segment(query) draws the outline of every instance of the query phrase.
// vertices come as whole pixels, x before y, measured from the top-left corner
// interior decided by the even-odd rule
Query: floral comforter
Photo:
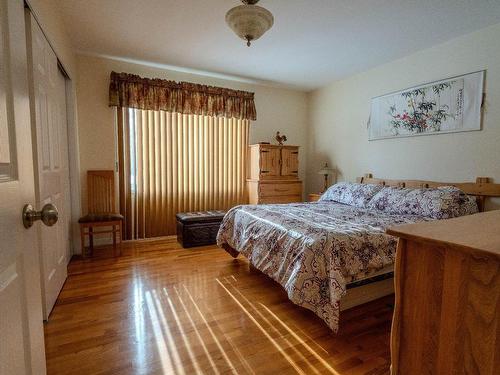
[[[377,210],[373,210],[328,201],[313,203],[254,205],[236,206],[225,215],[217,237],[218,246],[228,245],[248,258],[251,264],[283,286],[292,302],[313,311],[334,331],[338,331],[340,301],[346,290],[346,284],[360,278],[368,273],[382,268],[393,263],[395,259],[396,239],[383,233],[388,226],[430,220],[421,216],[388,214]]]

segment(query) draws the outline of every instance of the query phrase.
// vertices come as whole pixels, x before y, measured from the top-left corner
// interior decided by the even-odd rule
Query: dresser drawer
[[[296,183],[268,183],[260,184],[259,189],[259,196],[262,197],[290,196],[302,196],[302,182]]]
[[[300,195],[288,196],[283,195],[281,196],[260,197],[258,201],[259,204],[274,204],[279,203],[277,204],[286,203],[293,203],[302,202],[302,196]]]

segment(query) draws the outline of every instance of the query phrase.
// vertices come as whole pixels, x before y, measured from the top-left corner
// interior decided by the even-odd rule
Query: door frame
[[[81,253],[81,247],[79,239],[80,235],[78,220],[81,216],[81,181],[78,131],[77,114],[76,85],[74,80],[65,68],[62,60],[60,59],[56,49],[44,29],[44,26],[37,14],[34,8],[30,5],[31,0],[24,0],[26,7],[40,27],[41,30],[57,58],[59,68],[61,69],[65,76],[67,124],[68,160],[70,187],[71,217],[71,225],[72,229],[70,238],[71,246],[68,256],[68,263],[73,255]]]
[[[77,120],[76,101],[76,88],[74,82],[69,75],[58,58],[58,62],[63,70],[66,74],[66,101],[67,123],[68,154],[70,189],[71,213],[71,222],[72,228],[71,239],[71,252],[68,257],[68,263],[73,255],[81,253],[81,245],[79,240],[80,236],[80,229],[78,224],[78,220],[81,216],[81,180],[80,167],[79,146]]]

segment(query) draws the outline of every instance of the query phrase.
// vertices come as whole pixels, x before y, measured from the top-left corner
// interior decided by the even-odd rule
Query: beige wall
[[[76,56],[74,52],[69,38],[64,26],[62,17],[60,14],[56,1],[46,0],[27,0],[30,6],[48,39],[57,56],[72,79],[76,79]]]
[[[367,172],[386,178],[410,178],[443,181],[455,181],[474,180],[476,176],[491,176],[500,184],[500,24],[499,24],[369,70],[310,93],[308,98],[310,135],[308,143],[307,190],[311,192],[321,188],[321,177],[315,173],[324,161],[328,161],[339,170],[338,180],[353,180]],[[483,130],[471,132],[372,141],[368,141],[367,123],[370,109],[370,98],[427,82],[475,71],[486,68],[486,108],[483,118]]]
[[[108,107],[108,95],[109,77],[111,70],[136,74],[146,77],[152,77],[214,85],[255,92],[255,97],[258,119],[251,124],[250,137],[251,143],[261,141],[273,141],[275,132],[279,130],[288,136],[288,143],[302,146],[300,175],[305,176],[306,149],[307,95],[303,92],[260,85],[250,84],[167,70],[125,62],[97,57],[78,55],[77,62],[79,79],[77,88],[80,154],[82,185],[82,208],[86,209],[86,191],[85,172],[90,169],[113,169],[115,158],[115,151],[114,110]]]

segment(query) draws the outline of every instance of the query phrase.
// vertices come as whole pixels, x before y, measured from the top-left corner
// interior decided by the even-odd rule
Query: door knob
[[[32,204],[27,204],[23,207],[22,216],[23,224],[25,228],[30,228],[36,220],[40,220],[46,225],[50,227],[54,225],[58,220],[58,211],[56,206],[50,203],[44,205],[41,211],[34,211]]]

